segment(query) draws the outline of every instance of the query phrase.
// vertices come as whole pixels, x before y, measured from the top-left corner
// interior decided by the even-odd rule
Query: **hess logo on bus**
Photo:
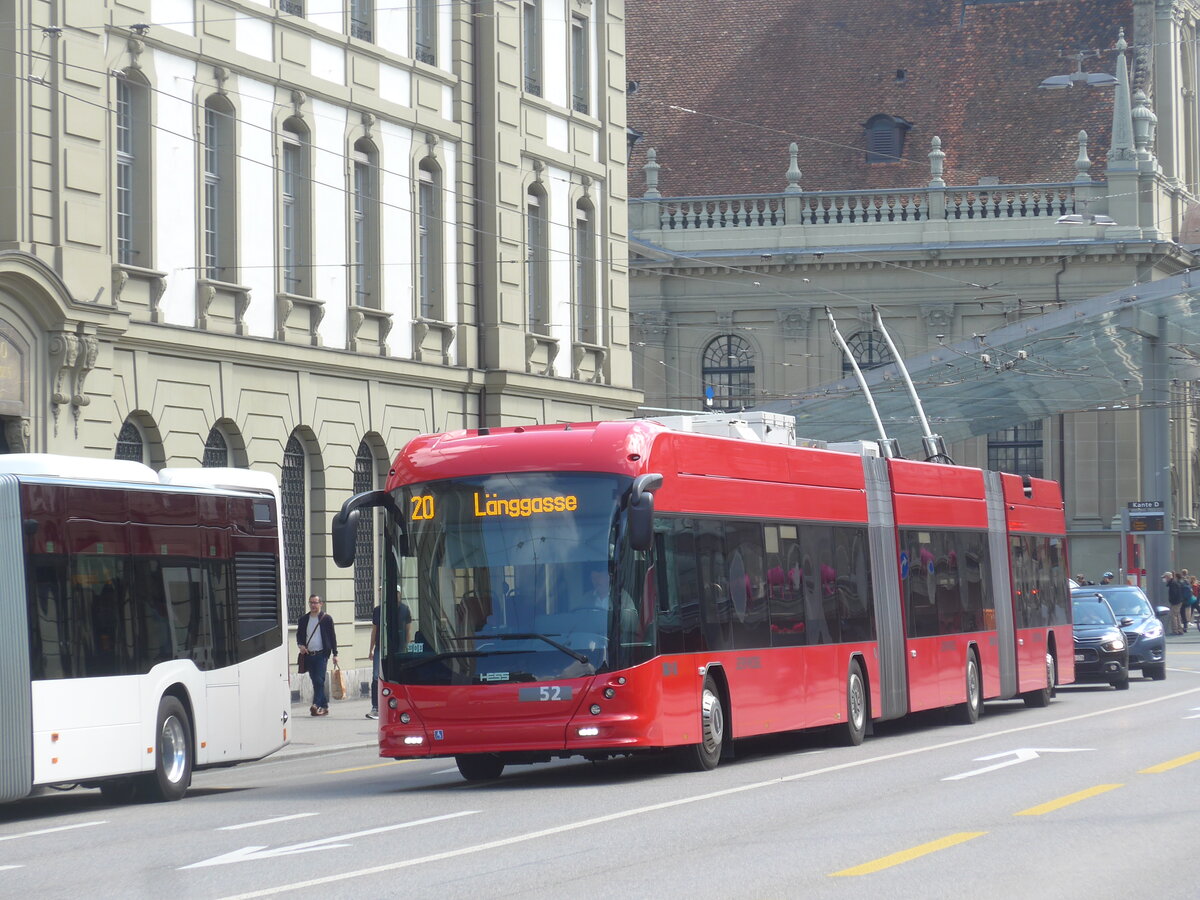
[[[475,517],[504,517],[519,518],[558,512],[575,512],[578,508],[578,499],[576,495],[510,498],[503,498],[496,494],[490,494],[483,492],[475,492],[473,499]],[[433,520],[435,516],[435,501],[433,495],[413,496],[410,501],[412,505],[411,521]]]

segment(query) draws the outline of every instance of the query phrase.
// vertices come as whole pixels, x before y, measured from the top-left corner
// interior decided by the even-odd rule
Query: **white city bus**
[[[0,757],[0,802],[22,798],[41,786],[96,786],[111,800],[182,798],[195,770],[264,757],[286,744],[290,699],[277,482],[270,474],[241,469],[152,469],[139,463],[37,454],[0,455]]]

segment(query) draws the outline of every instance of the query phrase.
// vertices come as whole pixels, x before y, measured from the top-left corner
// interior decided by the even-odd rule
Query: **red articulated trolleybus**
[[[460,431],[416,437],[399,453],[384,489],[349,498],[332,524],[337,564],[351,565],[360,513],[382,506],[386,541],[381,619],[380,746],[382,757],[453,757],[467,780],[496,778],[506,765],[577,755],[593,758],[675,748],[692,768],[712,769],[737,738],[832,725],[847,744],[860,744],[872,722],[945,706],[964,724],[976,721],[985,700],[1020,698],[1033,707],[1048,704],[1056,683],[1074,680],[1062,501],[1057,483],[963,467],[883,457],[874,443],[831,445],[795,441],[791,417],[753,413]]]

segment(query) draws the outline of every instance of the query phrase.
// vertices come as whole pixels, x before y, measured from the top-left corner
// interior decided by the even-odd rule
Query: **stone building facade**
[[[631,290],[636,381],[649,405],[674,409],[731,408],[798,409],[850,373],[827,323],[828,306],[859,363],[869,368],[891,360],[872,315],[877,305],[902,357],[910,357],[1115,290],[1185,272],[1197,264],[1200,136],[1196,115],[1199,5],[1195,0],[923,3],[758,2],[712,14],[668,0],[629,8],[630,124],[638,140],[631,179]],[[980,404],[961,410],[976,436],[952,447],[957,462],[1060,478],[1064,484],[1073,567],[1095,578],[1118,565],[1119,516],[1129,501],[1155,497],[1145,475],[1148,431],[1168,429],[1173,545],[1162,564],[1200,568],[1200,375],[1192,347],[1170,346],[1169,410],[1131,395],[1084,407],[1071,406],[1064,382],[1064,414],[1033,422],[1001,421]],[[1055,347],[1034,343],[1021,359],[1055,372]],[[1064,90],[1039,90],[1044,78],[1081,72]],[[875,436],[865,402],[861,412],[862,437]],[[981,354],[977,378],[991,377]]]
[[[637,403],[628,338],[623,0],[495,0],[390,4],[358,0],[48,0],[5,4],[0,103],[0,449],[140,459],[153,466],[234,465],[271,471],[282,480],[290,617],[300,615],[307,592],[323,595],[362,667],[377,582],[371,537],[355,570],[336,569],[328,559],[329,518],[351,491],[380,486],[397,449],[417,433],[467,427],[624,417]]]

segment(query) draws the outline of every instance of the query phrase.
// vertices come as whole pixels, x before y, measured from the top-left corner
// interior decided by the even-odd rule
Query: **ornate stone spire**
[[[1107,167],[1109,171],[1136,170],[1136,155],[1135,151],[1128,68],[1126,57],[1127,45],[1122,27],[1116,46],[1118,52],[1116,72],[1117,82],[1115,89],[1111,144],[1108,156]]]

